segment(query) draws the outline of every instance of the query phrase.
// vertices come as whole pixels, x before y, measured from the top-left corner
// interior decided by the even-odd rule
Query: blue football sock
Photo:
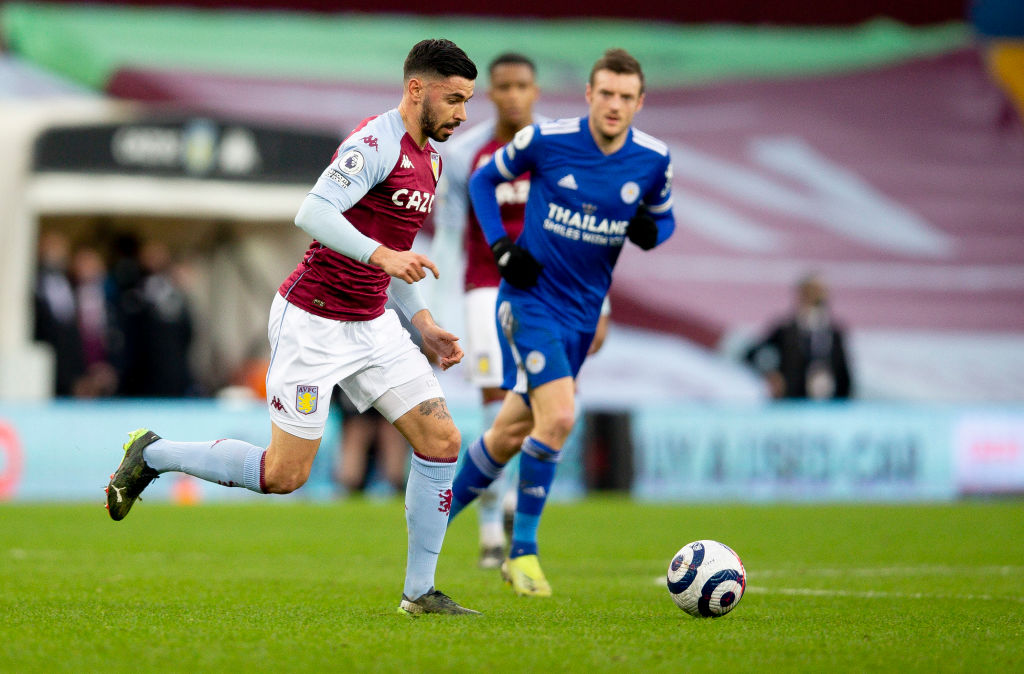
[[[561,452],[544,444],[532,437],[527,437],[522,446],[520,457],[518,498],[513,529],[513,538],[510,550],[510,557],[516,557],[538,553],[537,534],[540,518],[552,485]]]
[[[469,446],[466,457],[458,471],[452,487],[453,495],[452,506],[449,521],[453,518],[491,484],[500,475],[504,465],[496,461],[488,452],[481,436]]]
[[[508,485],[503,473],[499,478],[494,480],[488,488],[478,495],[477,506],[481,547],[499,547],[504,545],[503,519],[502,502]],[[484,427],[489,429],[492,425],[504,402],[499,400],[484,404]]]
[[[403,592],[408,599],[416,599],[433,589],[437,561],[443,542],[448,522],[452,480],[455,470],[455,462],[432,461],[414,453],[407,485],[405,502],[408,533],[407,569]]]

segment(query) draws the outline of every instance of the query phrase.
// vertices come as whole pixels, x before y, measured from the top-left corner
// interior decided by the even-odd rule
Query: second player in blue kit
[[[643,105],[644,81],[641,65],[623,49],[610,49],[594,64],[586,90],[589,115],[527,126],[494,155],[494,160],[477,170],[469,183],[473,206],[502,275],[496,315],[503,338],[505,400],[492,426],[472,444],[453,486],[452,518],[500,475],[505,464],[521,450],[517,508],[509,557],[502,566],[502,574],[518,595],[549,596],[552,591],[539,565],[537,531],[563,445],[574,425],[575,379],[587,354],[612,277],[613,268],[627,239],[646,251],[665,241],[674,230],[671,188],[672,169],[668,146],[631,126],[633,118]],[[522,234],[513,243],[502,224],[494,187],[528,171],[532,175]]]

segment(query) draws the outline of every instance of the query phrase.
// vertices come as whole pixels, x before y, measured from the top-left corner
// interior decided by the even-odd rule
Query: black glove
[[[512,285],[521,289],[526,289],[536,285],[538,277],[542,267],[528,251],[512,242],[506,235],[490,246],[501,276]]]
[[[658,228],[656,223],[643,206],[640,206],[635,214],[629,221],[626,232],[629,240],[639,247],[644,250],[650,250],[657,244],[658,232]]]

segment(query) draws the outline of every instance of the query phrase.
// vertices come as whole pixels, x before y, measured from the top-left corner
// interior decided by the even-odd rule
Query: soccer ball
[[[731,611],[740,601],[745,591],[746,577],[744,566],[738,555],[728,546],[713,540],[700,540],[688,544],[678,551],[670,563],[667,574],[668,591],[677,605],[685,612],[696,617],[719,617]]]

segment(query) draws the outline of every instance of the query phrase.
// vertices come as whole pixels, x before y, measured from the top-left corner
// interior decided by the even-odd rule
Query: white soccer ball
[[[667,587],[674,601],[683,610],[694,617],[719,617],[731,611],[740,601],[745,591],[746,577],[744,566],[738,555],[728,546],[713,540],[700,540],[688,544],[678,551],[670,563],[667,574]]]

